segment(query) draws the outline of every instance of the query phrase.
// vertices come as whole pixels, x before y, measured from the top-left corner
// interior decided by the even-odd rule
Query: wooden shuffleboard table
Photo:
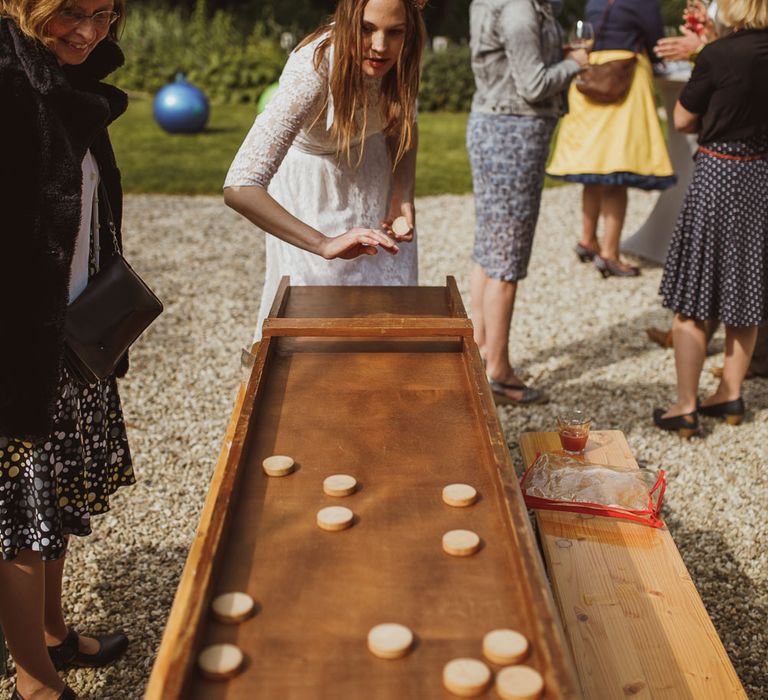
[[[292,287],[284,278],[265,326],[248,384],[241,390],[146,693],[148,699],[315,699],[386,700],[452,698],[441,682],[444,665],[456,657],[483,659],[482,639],[491,629],[512,628],[525,635],[532,645],[524,663],[542,673],[545,698],[578,698],[578,685],[480,359],[454,279],[449,277],[446,287]],[[366,647],[370,628],[389,621],[405,625],[415,634],[409,654],[396,660],[376,658]],[[241,671],[227,680],[208,680],[196,666],[200,650],[218,642],[239,646],[246,658]],[[223,624],[210,614],[212,598],[232,590],[248,593],[257,603],[256,614],[239,624]],[[481,549],[470,557],[449,556],[441,548],[443,533],[456,529],[469,529],[481,536]],[[349,507],[356,517],[350,529],[331,533],[318,527],[315,514],[325,506]],[[468,508],[446,506],[441,497],[443,486],[458,482],[475,486],[480,499]],[[323,479],[337,473],[353,475],[360,485],[353,495],[338,499],[323,493]],[[296,471],[280,478],[265,475],[261,461],[274,454],[293,456]],[[492,686],[479,697],[498,697]],[[494,673],[502,668],[485,660]]]

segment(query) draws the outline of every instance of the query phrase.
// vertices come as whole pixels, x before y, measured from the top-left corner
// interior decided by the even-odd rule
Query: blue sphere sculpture
[[[198,88],[186,81],[182,73],[178,73],[174,82],[169,84],[160,89],[154,98],[153,107],[154,118],[161,127],[167,132],[175,134],[192,134],[201,132],[205,127],[209,114],[209,104],[203,92]]]

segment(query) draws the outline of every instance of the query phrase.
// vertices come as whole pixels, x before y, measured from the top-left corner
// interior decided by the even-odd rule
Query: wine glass
[[[588,21],[578,20],[575,24],[571,33],[570,47],[574,49],[583,49],[587,51],[591,50],[593,46],[595,37],[593,25]]]

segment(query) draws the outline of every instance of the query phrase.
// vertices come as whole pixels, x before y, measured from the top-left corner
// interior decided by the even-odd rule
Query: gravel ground
[[[111,669],[71,672],[67,679],[84,697],[130,699],[142,696],[197,522],[238,385],[240,348],[250,341],[263,278],[263,237],[213,197],[132,196],[126,199],[125,225],[128,256],[166,302],[166,312],[134,349],[132,371],[121,387],[139,483],[114,497],[114,511],[97,519],[93,536],[73,542],[64,586],[69,617],[78,628],[101,632],[123,627],[132,639],[129,655]],[[768,698],[767,622],[768,600],[768,533],[764,510],[767,498],[768,380],[751,380],[744,388],[749,411],[747,422],[736,429],[707,419],[704,437],[686,442],[651,427],[651,411],[674,396],[673,355],[646,342],[644,327],[668,324],[668,314],[660,308],[656,293],[661,273],[658,267],[644,267],[641,278],[602,280],[591,265],[580,265],[572,252],[579,212],[579,189],[571,186],[546,190],[528,279],[520,288],[511,344],[514,363],[527,369],[534,385],[548,391],[553,401],[543,407],[499,409],[513,459],[520,464],[517,436],[523,431],[552,429],[557,410],[570,403],[591,407],[598,428],[624,430],[640,464],[667,469],[669,482],[663,514],[731,658],[751,698]],[[422,284],[443,284],[446,274],[455,274],[468,306],[468,278],[473,222],[472,198],[468,196],[440,196],[418,201]],[[644,220],[653,204],[654,194],[632,193],[626,229],[631,232]],[[718,335],[707,368],[721,362],[722,337]],[[705,370],[702,392],[714,388],[714,381]],[[0,682],[2,697],[10,697],[11,681]]]

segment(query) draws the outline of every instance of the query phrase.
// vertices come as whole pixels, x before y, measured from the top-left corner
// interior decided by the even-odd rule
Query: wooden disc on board
[[[444,551],[448,554],[453,556],[462,557],[469,556],[477,552],[480,546],[480,538],[475,532],[468,530],[453,530],[444,534],[442,540],[442,546]]]
[[[231,644],[217,644],[204,648],[198,657],[198,666],[206,677],[213,680],[225,680],[231,678],[237,674],[241,668],[244,660],[243,652],[236,646]]]
[[[229,623],[235,623],[240,622],[250,617],[253,613],[255,609],[255,604],[253,598],[248,594],[241,592],[228,592],[220,595],[213,599],[211,606],[213,614],[220,622]]]
[[[357,481],[353,476],[342,474],[336,474],[328,477],[323,481],[323,490],[326,495],[337,497],[342,497],[350,495],[357,489]]]
[[[496,689],[499,696],[505,700],[535,700],[541,696],[544,686],[543,678],[539,672],[532,668],[524,665],[504,667],[497,675],[496,682]]]
[[[395,218],[391,226],[392,231],[398,236],[405,236],[412,230],[405,217],[406,216],[400,216]]]
[[[467,507],[475,503],[478,495],[476,489],[469,484],[455,483],[445,486],[442,492],[442,499],[447,505],[455,507]]]
[[[527,655],[529,646],[527,638],[519,632],[509,629],[497,629],[486,634],[483,640],[483,654],[494,663],[504,665],[517,664]]]
[[[321,509],[317,514],[317,523],[320,528],[329,531],[337,531],[345,529],[352,525],[354,516],[353,512],[348,508],[340,506],[332,506]]]
[[[471,658],[457,658],[446,664],[443,670],[443,683],[446,689],[452,693],[461,697],[474,697],[482,694],[489,685],[491,678],[491,672],[487,665],[479,660]]]
[[[395,623],[383,623],[372,628],[369,632],[367,640],[368,648],[375,656],[385,659],[396,659],[405,656],[411,648],[413,641],[413,635],[410,629],[403,625]]]
[[[283,455],[273,455],[263,460],[262,464],[264,472],[269,476],[280,477],[290,474],[294,469],[295,464],[293,459],[291,457]]]

